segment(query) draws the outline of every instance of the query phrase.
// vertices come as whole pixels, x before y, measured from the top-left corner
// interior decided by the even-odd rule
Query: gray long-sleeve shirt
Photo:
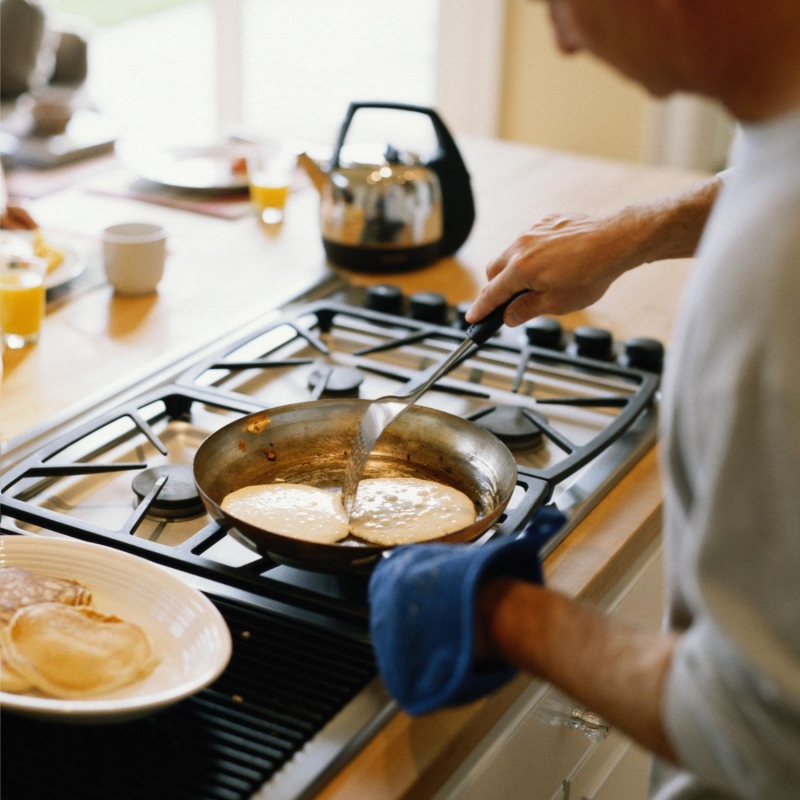
[[[678,325],[676,344],[669,357],[664,392],[663,469],[666,480],[665,523],[669,627],[686,631],[669,670],[664,699],[666,732],[686,772],[657,763],[651,788],[653,798],[800,798],[800,113],[743,129],[733,157],[733,166],[704,234]]]

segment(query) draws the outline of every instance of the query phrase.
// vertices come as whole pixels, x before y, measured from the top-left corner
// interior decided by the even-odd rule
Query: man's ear
[[[572,8],[567,0],[553,0],[548,3],[550,17],[558,47],[563,53],[573,54],[582,50],[585,46],[575,19]]]

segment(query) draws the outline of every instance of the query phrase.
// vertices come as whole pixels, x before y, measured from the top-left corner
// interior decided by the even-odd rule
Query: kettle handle
[[[475,220],[475,209],[469,174],[459,151],[451,134],[438,114],[432,108],[404,103],[374,101],[350,102],[350,104],[340,129],[330,165],[332,170],[339,168],[341,151],[355,113],[362,108],[390,109],[424,114],[430,118],[437,139],[438,151],[425,165],[434,171],[439,179],[443,201],[443,234],[439,250],[439,256],[451,255],[462,245],[469,235]]]
[[[432,109],[428,107],[402,103],[377,101],[356,101],[350,103],[345,117],[340,128],[331,163],[332,168],[339,167],[340,156],[346,136],[356,112],[363,108],[398,110],[424,114],[430,118],[435,131],[439,147],[445,155],[455,154],[457,158],[461,160],[454,141],[450,133],[437,113]]]

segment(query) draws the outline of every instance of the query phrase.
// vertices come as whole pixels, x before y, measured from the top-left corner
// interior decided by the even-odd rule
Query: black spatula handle
[[[504,303],[499,306],[491,312],[483,319],[478,322],[473,324],[467,329],[466,334],[468,338],[478,345],[482,345],[502,327],[504,314],[509,305],[526,291],[522,291],[515,294]]]

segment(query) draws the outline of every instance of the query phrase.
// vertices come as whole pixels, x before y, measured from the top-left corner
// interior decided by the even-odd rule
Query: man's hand
[[[35,221],[25,209],[19,206],[13,205],[8,205],[0,216],[0,228],[11,230],[34,230],[38,227]]]
[[[512,295],[521,291],[529,291],[509,307],[504,321],[512,326],[542,314],[562,314],[585,307],[595,302],[603,295],[615,278],[628,267],[626,256],[637,244],[630,240],[632,232],[614,218],[599,218],[576,215],[551,215],[534,224],[486,268],[490,282],[482,291],[467,315],[467,322],[478,321]]]
[[[410,714],[425,713],[442,707],[466,703],[493,691],[514,676],[516,670],[500,660],[475,661],[475,600],[482,583],[495,575],[508,576],[527,582],[542,582],[538,553],[542,545],[563,526],[565,519],[556,508],[546,507],[539,510],[522,535],[494,540],[481,546],[427,543],[397,548],[376,566],[369,583],[370,631],[378,668],[389,691]]]
[[[488,282],[465,317],[469,323],[477,322],[515,293],[527,292],[509,306],[505,316],[506,325],[514,326],[541,314],[565,314],[588,306],[600,299],[614,280],[624,272],[643,263],[662,259],[684,257],[693,254],[721,184],[717,177],[698,183],[685,193],[653,203],[628,206],[609,216],[593,217],[579,214],[551,215],[536,223],[518,238],[487,267]]]

